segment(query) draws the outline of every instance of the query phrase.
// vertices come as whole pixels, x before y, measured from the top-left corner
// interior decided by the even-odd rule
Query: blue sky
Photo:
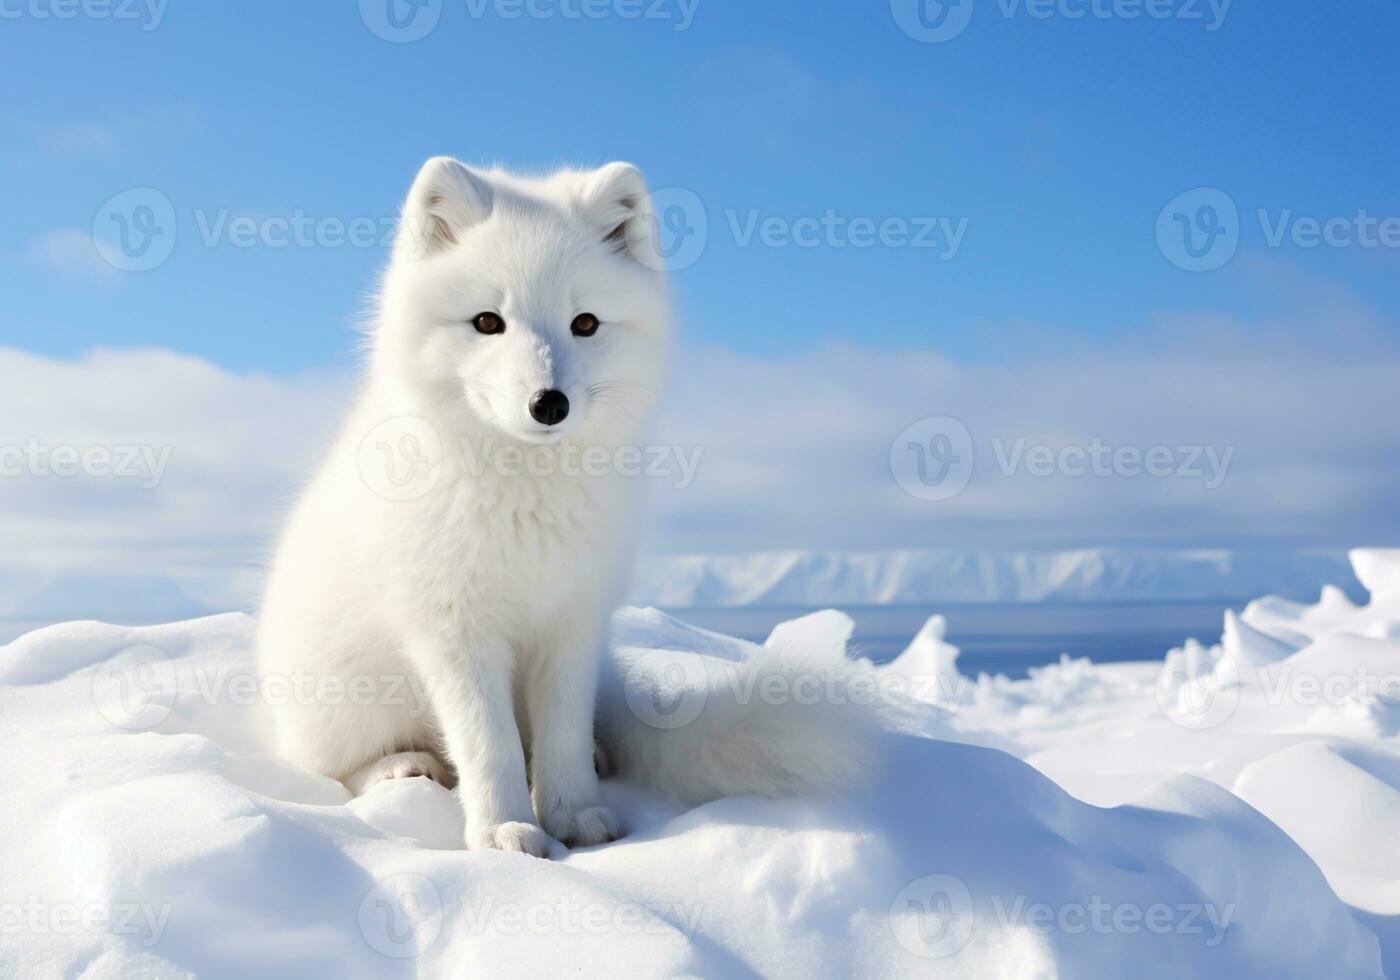
[[[683,341],[660,437],[706,451],[695,485],[657,493],[654,551],[819,547],[1338,546],[1400,543],[1400,422],[1393,404],[1400,372],[1399,6],[1388,0],[1037,0],[745,2],[722,0],[452,0],[207,4],[168,0],[0,0],[0,188],[0,453],[35,437],[47,446],[138,445],[172,454],[159,487],[108,481],[0,480],[1,590],[72,568],[167,572],[217,606],[236,591],[216,583],[252,570],[349,396],[360,319],[386,256],[378,244],[419,164],[436,153],[533,170],[627,159],[637,163],[691,231],[674,277]],[[1197,476],[1011,471],[1002,460],[1018,441],[1050,447],[1206,448],[1222,460],[1218,481]],[[967,490],[947,500],[911,491],[895,458],[909,426],[948,416],[969,432]],[[112,244],[121,222],[150,218],[163,232],[152,269],[124,272]],[[366,241],[276,245],[279,222],[359,229]],[[432,30],[406,44],[381,37],[389,4]],[[962,32],[940,42],[919,39],[942,11]],[[130,189],[170,211],[131,208]],[[934,447],[947,432],[923,427],[917,437]]]
[[[711,225],[703,257],[676,277],[688,339],[762,354],[838,340],[883,347],[933,347],[959,357],[996,360],[1024,344],[1133,343],[1153,314],[1203,308],[1256,321],[1298,300],[1249,261],[1260,255],[1346,289],[1384,317],[1397,315],[1397,250],[1269,248],[1253,211],[1307,215],[1400,214],[1400,138],[1391,116],[1400,87],[1400,7],[1380,0],[1333,4],[1235,1],[1218,17],[1206,1],[1174,5],[1201,20],[1099,17],[1112,0],[1067,0],[1048,19],[978,0],[968,30],[948,43],[920,43],[901,32],[887,2],[756,3],[700,0],[685,31],[679,2],[662,2],[658,18],[569,17],[582,0],[540,0],[553,17],[508,19],[509,4],[443,0],[436,29],[416,43],[387,43],[369,30],[352,3],[168,4],[157,19],[55,19],[46,0],[6,0],[22,16],[0,21],[6,98],[0,120],[11,137],[0,159],[6,193],[5,340],[28,349],[70,356],[94,345],[160,345],[203,355],[224,366],[285,372],[347,359],[348,329],[384,256],[374,247],[207,247],[198,223],[220,213],[338,218],[391,216],[418,163],[436,152],[530,168],[628,157],[659,187],[689,187],[703,202]],[[108,197],[131,186],[155,186],[174,202],[180,233],[171,260],[149,273],[108,277],[24,260],[55,229],[87,229]],[[842,218],[968,221],[955,258],[915,247],[743,247],[732,230],[756,216],[794,220],[832,212]],[[1238,256],[1209,275],[1183,272],[1162,258],[1153,229],[1161,208],[1180,192],[1205,185],[1227,190],[1245,217]]]

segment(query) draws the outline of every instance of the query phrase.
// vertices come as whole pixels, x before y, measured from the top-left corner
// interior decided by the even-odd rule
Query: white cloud
[[[95,351],[74,362],[0,348],[0,452],[7,474],[18,466],[21,474],[0,476],[0,536],[7,544],[0,566],[0,610],[50,575],[66,572],[172,575],[195,597],[216,606],[246,602],[255,590],[262,556],[297,484],[308,472],[346,397],[346,379],[313,375],[284,378],[228,372],[200,359],[161,350]],[[74,476],[52,475],[58,446],[77,453],[98,451]],[[142,452],[122,466],[133,449]],[[29,460],[37,453],[38,473]]]
[[[664,493],[662,523],[670,546],[685,550],[744,550],[763,547],[881,547],[959,545],[1023,547],[1108,543],[1349,543],[1394,539],[1399,531],[1391,490],[1400,474],[1400,418],[1388,408],[1400,370],[1400,355],[1383,349],[1350,352],[1329,339],[1330,352],[1297,350],[1282,334],[1245,342],[1227,331],[1186,346],[1168,343],[1128,350],[1076,350],[990,364],[959,364],[927,351],[876,352],[834,347],[777,363],[716,351],[693,354],[680,365],[666,431],[672,439],[706,447],[695,487]],[[969,486],[951,499],[927,502],[902,491],[890,472],[890,450],[902,429],[923,417],[959,419],[970,435],[974,464]],[[1144,452],[1158,446],[1172,453],[1171,476],[1154,476],[1108,462],[1109,475],[1096,476],[1079,452],[1096,446]],[[1057,454],[1069,447],[1067,473],[1056,458],[1043,478],[1023,457],[1038,444]],[[1003,471],[1019,443],[1023,451],[1012,476]]]
[[[1134,347],[1009,354],[996,364],[955,363],[932,352],[826,348],[775,361],[717,349],[682,351],[656,441],[704,450],[696,481],[683,489],[658,479],[654,488],[656,551],[740,551],[798,547],[857,548],[962,546],[1024,548],[1101,544],[1385,544],[1400,536],[1393,491],[1400,473],[1400,416],[1393,410],[1400,356],[1365,317],[1336,317],[1324,335],[1281,326],[1266,332],[1217,317],[1164,320]],[[0,613],[46,577],[65,572],[171,575],[190,594],[215,608],[252,601],[262,560],[283,514],[347,403],[352,379],[318,375],[283,377],[236,373],[170,351],[97,351],[71,362],[0,348],[0,446],[146,447],[170,452],[160,482],[104,477],[1,477]],[[993,440],[1009,451],[1018,439],[1050,446],[1210,447],[1234,453],[1218,487],[1208,490],[1202,477],[1003,475]],[[908,424],[926,416],[955,416],[971,433],[976,461],[969,487],[948,501],[926,502],[903,492],[890,473],[890,445]]]
[[[65,276],[100,279],[109,281],[116,280],[119,276],[118,270],[103,258],[96,246],[90,233],[75,229],[59,229],[43,233],[29,245],[29,258],[50,270]]]
[[[47,127],[42,134],[42,142],[49,151],[58,155],[107,157],[115,154],[119,150],[120,142],[115,126],[90,123],[68,123]]]

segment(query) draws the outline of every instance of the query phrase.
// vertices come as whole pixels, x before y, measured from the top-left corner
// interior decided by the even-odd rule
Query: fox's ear
[[[462,231],[488,218],[491,211],[493,196],[489,182],[451,157],[436,157],[427,161],[417,175],[405,202],[396,247],[396,254],[418,259],[439,252],[456,244]]]
[[[628,163],[616,162],[602,167],[586,178],[581,197],[581,210],[586,219],[595,227],[603,241],[618,252],[651,267],[655,267],[655,224],[649,192],[644,178],[636,167]]]

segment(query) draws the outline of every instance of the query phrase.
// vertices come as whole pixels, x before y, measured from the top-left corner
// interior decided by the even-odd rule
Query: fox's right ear
[[[396,256],[420,258],[440,252],[456,244],[464,230],[486,219],[491,212],[493,196],[489,182],[455,159],[443,156],[429,159],[418,173],[405,202],[395,250]]]

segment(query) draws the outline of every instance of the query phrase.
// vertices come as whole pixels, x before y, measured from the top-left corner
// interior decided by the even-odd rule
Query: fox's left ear
[[[487,219],[493,207],[493,193],[485,178],[451,157],[436,157],[427,161],[417,175],[404,204],[395,254],[412,259],[423,258],[446,250],[456,244],[460,235],[470,227]]]
[[[618,252],[652,268],[656,268],[655,224],[649,191],[640,170],[628,163],[616,162],[604,166],[587,177],[582,190],[580,202],[581,213],[597,230],[603,241]]]

